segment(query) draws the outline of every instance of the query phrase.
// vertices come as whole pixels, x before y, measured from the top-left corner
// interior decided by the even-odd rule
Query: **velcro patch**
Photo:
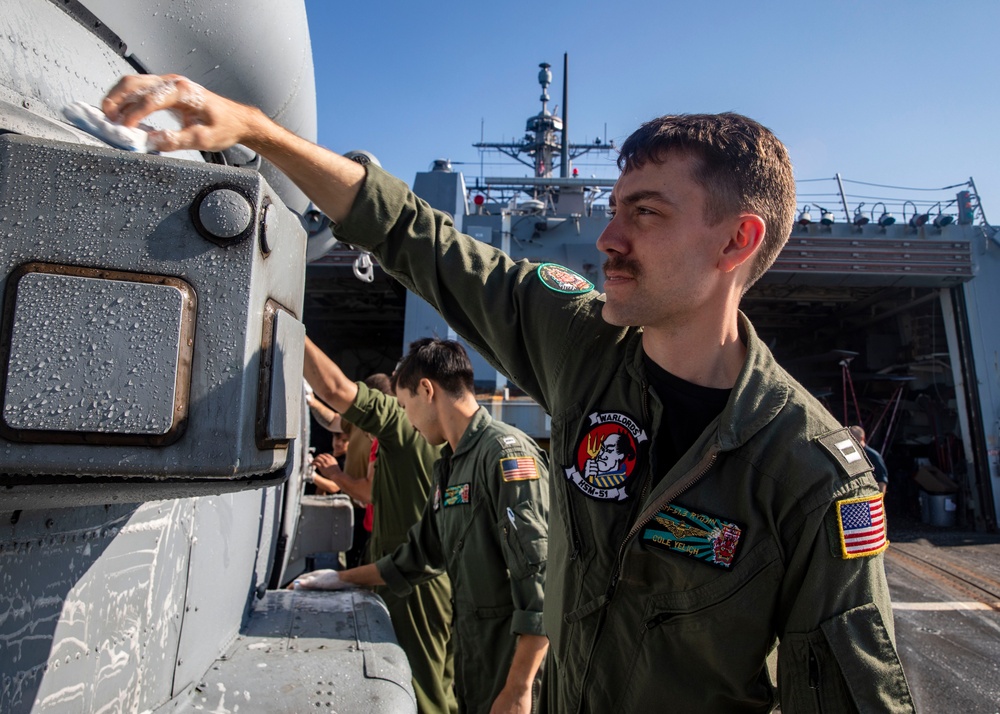
[[[470,490],[470,483],[465,483],[446,487],[444,492],[442,506],[448,507],[471,503]]]
[[[870,556],[883,552],[889,546],[886,531],[883,494],[842,500],[836,502],[838,532],[840,543],[840,557],[845,559]]]
[[[535,272],[543,284],[549,289],[555,292],[571,295],[587,293],[594,289],[593,283],[577,273],[563,266],[551,263],[542,263]]]
[[[515,436],[509,435],[504,436],[498,436],[497,440],[500,445],[505,448],[510,447],[517,446],[518,440]]]
[[[535,458],[530,456],[501,458],[500,463],[502,477],[505,482],[531,480],[539,479],[539,474]]]
[[[744,530],[736,524],[714,517],[695,513],[676,505],[669,505],[656,514],[641,536],[641,540],[644,545],[685,555],[709,564],[728,569],[732,566]]]
[[[872,467],[862,448],[854,439],[846,427],[816,438],[818,442],[831,456],[845,474],[851,477],[871,471]]]

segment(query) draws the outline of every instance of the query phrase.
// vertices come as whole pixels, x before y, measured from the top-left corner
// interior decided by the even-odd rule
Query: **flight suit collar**
[[[491,414],[481,405],[473,417],[459,441],[458,445],[452,455],[459,455],[465,452],[472,450],[481,437],[485,429],[491,424],[493,420]]]
[[[727,403],[715,424],[718,428],[715,440],[707,439],[710,445],[714,440],[718,449],[724,451],[735,449],[747,442],[777,416],[789,398],[789,386],[768,349],[758,337],[750,321],[743,313],[738,312],[739,333],[747,348],[747,355]],[[632,378],[638,380],[648,391],[649,381],[645,366],[641,329],[632,332],[626,353],[626,366]],[[697,446],[704,447],[704,439],[699,439]],[[652,415],[644,414],[644,419],[650,419]],[[651,404],[656,400],[650,399]]]

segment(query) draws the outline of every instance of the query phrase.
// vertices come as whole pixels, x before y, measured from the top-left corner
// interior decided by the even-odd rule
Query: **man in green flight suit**
[[[296,587],[311,589],[336,589],[350,585],[387,584],[393,593],[404,597],[413,587],[446,571],[452,580],[454,595],[454,625],[457,696],[462,713],[530,712],[547,643],[542,626],[543,589],[547,554],[548,474],[545,455],[525,433],[493,419],[475,400],[472,365],[460,343],[428,338],[414,342],[394,375],[397,397],[411,422],[432,444],[445,443],[441,459],[435,463],[433,495],[405,543],[373,565],[342,571],[323,570],[299,576]]]
[[[375,505],[369,552],[372,560],[384,557],[406,540],[409,528],[419,520],[432,488],[431,469],[440,456],[440,448],[432,445],[415,430],[394,397],[367,386],[365,382],[354,382],[307,337],[305,349],[304,375],[319,397],[357,428],[378,438],[379,448],[373,480],[353,479],[342,471],[335,483]],[[454,665],[451,643],[452,591],[448,575],[442,575],[399,595],[384,587],[376,588],[388,608],[397,639],[409,661],[418,709],[421,714],[448,714],[458,711],[453,689]],[[365,484],[356,490],[350,488],[352,480]],[[330,468],[339,471],[334,463]]]
[[[552,712],[630,712],[666,708],[704,712],[768,712],[780,702],[782,712],[914,712],[914,705],[898,658],[882,553],[887,546],[882,500],[863,452],[847,430],[781,368],[738,307],[742,295],[770,266],[788,239],[795,211],[795,186],[786,149],[766,127],[738,114],[664,116],[643,125],[621,145],[620,176],[610,198],[611,219],[596,245],[606,256],[604,294],[597,294],[591,282],[559,266],[513,261],[500,251],[457,232],[449,216],[432,210],[403,184],[372,165],[363,167],[301,139],[251,108],[209,93],[180,76],[123,78],[102,105],[111,118],[133,126],[155,109],[179,109],[185,127],[152,137],[159,150],[191,148],[215,150],[242,142],[281,168],[337,225],[338,238],[371,250],[384,268],[439,310],[453,328],[552,415],[553,504],[544,625],[552,644],[544,678]],[[764,661],[776,645],[779,651],[776,689]]]

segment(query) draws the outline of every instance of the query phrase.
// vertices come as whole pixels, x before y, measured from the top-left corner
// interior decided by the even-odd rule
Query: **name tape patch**
[[[470,503],[470,483],[465,483],[446,487],[443,497],[443,506],[448,507]]]
[[[644,545],[681,554],[718,567],[729,569],[733,564],[744,530],[735,523],[707,515],[696,513],[676,505],[669,505],[655,515],[649,526],[645,528],[641,540]]]

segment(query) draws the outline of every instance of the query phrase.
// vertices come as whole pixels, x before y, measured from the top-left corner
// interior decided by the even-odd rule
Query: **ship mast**
[[[570,144],[564,134],[564,121],[549,110],[548,105],[550,98],[548,89],[552,82],[551,64],[544,62],[539,64],[538,82],[541,86],[541,112],[527,119],[525,136],[518,142],[480,142],[472,145],[481,150],[495,150],[533,169],[533,177],[538,178],[552,178],[558,175],[565,177],[570,173],[568,163],[577,157],[593,150],[607,150],[615,148],[613,142],[602,142],[598,137],[593,144]],[[564,71],[568,71],[568,61],[564,56]],[[562,168],[560,174],[553,173],[557,165]],[[564,86],[564,97],[569,97]],[[565,139],[567,146],[562,146]]]

